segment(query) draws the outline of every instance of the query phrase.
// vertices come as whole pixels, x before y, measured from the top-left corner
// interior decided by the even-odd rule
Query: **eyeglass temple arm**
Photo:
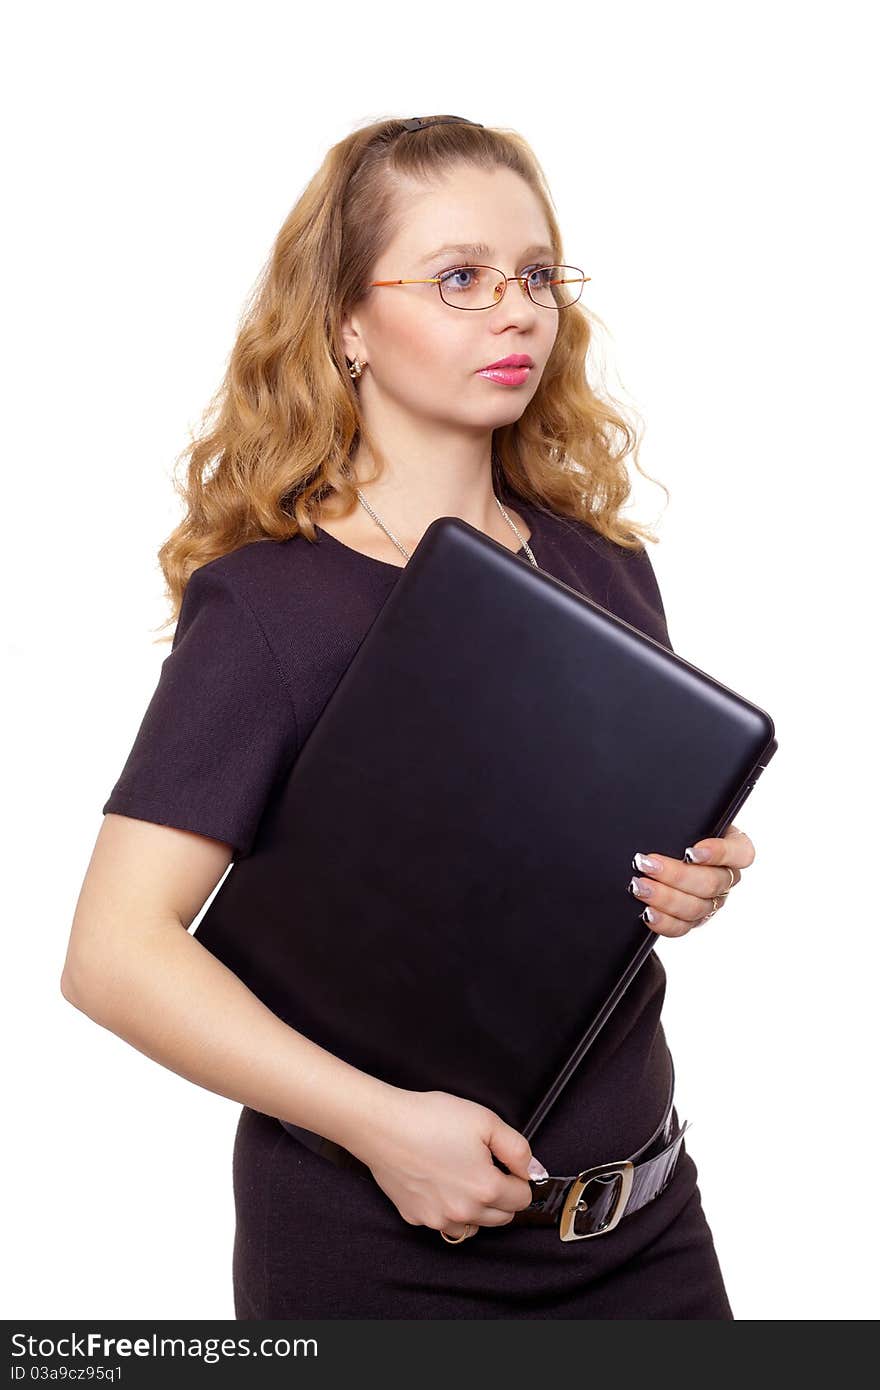
[[[424,279],[398,279],[369,282],[371,286],[383,286],[414,283],[439,283],[440,276]],[[549,283],[555,284],[568,283],[576,279],[581,279],[585,281],[591,280],[591,276],[579,276],[575,277],[567,277],[563,280],[555,280]],[[504,277],[510,281],[521,281],[528,279],[528,275]]]
[[[430,279],[401,279],[378,281],[369,282],[371,286],[382,286],[413,283],[436,283],[440,277],[433,277]]]

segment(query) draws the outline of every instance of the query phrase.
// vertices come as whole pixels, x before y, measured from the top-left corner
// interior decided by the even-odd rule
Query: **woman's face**
[[[461,310],[442,301],[436,283],[373,287],[342,324],[346,353],[369,364],[357,387],[365,414],[391,403],[419,419],[486,433],[517,420],[536,391],[558,330],[558,310],[536,304],[512,281],[500,302],[485,310]],[[459,265],[486,264],[510,276],[555,259],[541,204],[521,177],[508,169],[483,170],[462,165],[428,190],[417,184],[406,185],[404,227],[373,265],[371,280],[427,279]],[[480,369],[514,354],[528,355],[534,361],[521,384],[506,384],[480,375]],[[471,283],[466,276],[451,282],[452,286]],[[475,241],[483,244],[478,253],[466,246]]]

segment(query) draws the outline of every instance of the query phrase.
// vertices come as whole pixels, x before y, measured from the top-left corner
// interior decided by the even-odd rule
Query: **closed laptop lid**
[[[458,518],[443,517],[429,526],[307,739],[282,790],[261,824],[252,853],[229,870],[195,933],[284,1020],[344,1060],[405,1089],[442,1089],[489,1106],[530,1139],[658,938],[640,919],[641,906],[625,890],[639,846],[679,858],[693,840],[724,832],[777,747],[770,715],[671,651]]]

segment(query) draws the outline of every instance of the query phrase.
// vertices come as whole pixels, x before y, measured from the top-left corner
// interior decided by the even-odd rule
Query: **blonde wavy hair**
[[[175,462],[173,484],[186,513],[157,552],[173,611],[160,628],[176,621],[188,578],[197,567],[256,540],[282,540],[300,533],[314,541],[314,519],[326,494],[339,493],[345,514],[358,503],[349,463],[361,438],[375,461],[383,463],[382,450],[366,429],[340,337],[341,318],[367,293],[373,265],[406,214],[399,193],[404,179],[429,182],[463,163],[482,169],[509,168],[525,179],[543,207],[558,263],[566,260],[546,178],[526,140],[512,130],[446,122],[408,133],[402,119],[387,119],[361,127],[333,146],[285,220],[242,314],[223,380],[202,416],[199,432]],[[557,336],[537,390],[519,420],[493,431],[493,479],[531,504],[583,522],[609,540],[630,551],[658,538],[648,528],[619,516],[632,491],[625,461],[630,454],[638,470],[639,431],[608,392],[591,385],[586,364],[598,318],[580,302],[560,313]]]

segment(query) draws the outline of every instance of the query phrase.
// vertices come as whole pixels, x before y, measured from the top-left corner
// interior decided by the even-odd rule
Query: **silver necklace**
[[[394,534],[388,528],[366,500],[361,490],[356,488],[358,498],[363,506],[407,560],[411,558],[410,554]],[[516,535],[525,551],[530,562],[535,568],[539,567],[530,547],[521,534],[515,523],[509,515],[497,496],[493,493],[496,502],[503,516]]]

